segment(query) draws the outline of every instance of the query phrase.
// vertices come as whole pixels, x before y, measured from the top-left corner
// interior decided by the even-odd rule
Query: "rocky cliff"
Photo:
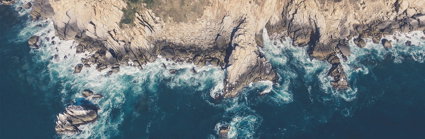
[[[353,37],[359,47],[364,46],[364,38],[373,38],[375,43],[380,43],[383,35],[390,34],[396,31],[405,32],[425,29],[425,1],[421,0],[195,0],[101,0],[34,0],[31,16],[35,19],[49,18],[53,20],[58,35],[63,39],[75,39],[81,43],[77,48],[78,52],[90,51],[92,55],[82,60],[82,64],[75,68],[80,70],[84,66],[95,65],[100,70],[108,69],[112,71],[121,65],[126,65],[130,62],[135,63],[140,67],[146,63],[154,61],[159,55],[168,59],[180,62],[192,62],[197,65],[213,65],[221,67],[226,73],[224,95],[219,97],[235,97],[248,83],[264,80],[274,80],[278,78],[270,65],[259,50],[262,46],[262,30],[266,29],[273,40],[285,37],[292,38],[295,46],[308,47],[308,53],[314,58],[327,61],[332,64],[329,71],[329,76],[333,77],[332,85],[337,89],[347,89],[349,85],[340,61],[350,55],[350,49],[347,42]],[[337,55],[342,55],[341,59]]]

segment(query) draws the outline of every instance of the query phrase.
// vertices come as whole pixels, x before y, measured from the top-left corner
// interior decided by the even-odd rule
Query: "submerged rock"
[[[103,96],[99,94],[95,94],[90,90],[84,90],[81,94],[85,97],[83,98],[78,98],[76,99],[74,104],[70,105],[65,108],[65,112],[58,114],[56,123],[55,130],[58,134],[65,135],[72,135],[80,133],[81,131],[78,127],[78,126],[87,124],[95,121],[98,117],[98,109],[99,109],[95,104],[90,101],[94,98],[100,98]]]

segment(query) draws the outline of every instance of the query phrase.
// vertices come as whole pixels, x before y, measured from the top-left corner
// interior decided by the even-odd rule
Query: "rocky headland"
[[[119,71],[119,66],[134,63],[141,68],[148,62],[153,62],[159,56],[178,62],[191,62],[199,66],[212,65],[220,67],[225,71],[224,92],[222,96],[215,97],[235,97],[248,83],[264,80],[274,80],[278,78],[271,65],[260,51],[263,44],[262,33],[265,28],[272,39],[277,40],[289,37],[293,40],[294,46],[308,47],[308,54],[313,58],[329,62],[331,66],[328,73],[333,79],[331,85],[336,89],[346,89],[350,87],[341,61],[346,60],[350,53],[349,40],[354,39],[355,44],[359,47],[365,47],[365,38],[372,38],[374,43],[382,43],[387,49],[391,49],[391,42],[380,38],[395,32],[407,32],[417,30],[425,31],[425,1],[421,0],[258,0],[183,0],[179,1],[171,0],[90,0],[33,0],[31,16],[34,20],[47,19],[52,19],[58,37],[67,40],[71,39],[78,40],[77,53],[90,52],[91,56],[81,59],[81,64],[75,65],[75,73],[80,72],[85,66],[95,66],[99,70],[109,70],[108,75]],[[35,38],[31,38],[30,44],[36,47]]]

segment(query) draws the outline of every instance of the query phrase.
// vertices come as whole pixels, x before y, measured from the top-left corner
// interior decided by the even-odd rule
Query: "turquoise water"
[[[25,15],[19,15],[12,7],[0,6],[0,65],[0,138],[184,138],[217,138],[217,131],[220,125],[230,125],[230,136],[236,138],[415,138],[421,138],[425,129],[425,92],[423,88],[425,84],[425,41],[420,39],[421,33],[416,32],[409,34],[410,39],[402,35],[395,35],[403,39],[390,50],[385,50],[382,46],[369,43],[366,49],[352,47],[353,55],[344,63],[353,89],[343,92],[338,92],[331,89],[325,72],[330,66],[326,63],[310,59],[307,55],[305,49],[291,46],[290,40],[274,44],[273,40],[268,40],[266,35],[265,46],[262,50],[277,72],[280,78],[277,84],[266,82],[251,84],[238,98],[223,100],[215,100],[210,97],[220,92],[224,73],[217,67],[199,67],[186,63],[176,63],[160,59],[145,66],[142,70],[132,67],[122,67],[119,73],[106,77],[106,71],[98,72],[93,68],[84,68],[81,74],[73,74],[73,68],[84,54],[76,54],[73,46],[77,44],[71,41],[60,41],[55,38],[58,43],[54,44],[44,40],[46,36],[50,38],[55,34],[49,21],[30,23]],[[97,121],[82,128],[83,132],[75,136],[57,136],[54,131],[56,114],[62,112],[65,107],[81,96],[79,92],[89,88],[105,97],[95,102],[100,108],[99,113],[100,117]],[[42,48],[35,50],[29,49],[25,41],[34,34],[42,36]],[[407,38],[418,46],[403,46]],[[178,70],[174,75],[162,66],[164,63],[168,68]],[[270,92],[266,95],[259,95],[260,92]],[[198,73],[190,72],[193,67]],[[58,58],[52,58],[57,54]]]

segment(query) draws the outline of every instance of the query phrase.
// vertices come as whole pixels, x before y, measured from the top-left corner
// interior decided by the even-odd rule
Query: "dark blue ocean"
[[[24,138],[46,139],[51,138],[218,138],[218,130],[221,125],[228,125],[230,129],[229,136],[233,138],[403,138],[416,138],[420,139],[425,137],[425,41],[420,37],[425,36],[422,32],[395,35],[400,41],[390,50],[385,50],[381,45],[369,43],[363,50],[352,45],[352,54],[344,64],[352,89],[342,93],[331,89],[326,71],[331,67],[324,62],[309,59],[304,48],[292,47],[290,40],[276,43],[265,36],[265,46],[262,50],[280,76],[278,83],[264,82],[251,84],[238,98],[223,100],[215,100],[210,97],[220,91],[224,72],[215,67],[195,67],[191,64],[177,63],[160,59],[147,65],[141,70],[134,67],[122,67],[119,73],[106,77],[106,71],[98,72],[93,68],[84,68],[81,74],[73,74],[73,68],[82,56],[74,52],[75,41],[61,41],[56,38],[57,43],[53,44],[45,38],[53,39],[54,31],[50,21],[31,22],[25,13],[18,14],[14,7],[0,6],[0,137],[5,139]],[[72,104],[75,99],[81,97],[80,91],[90,89],[105,96],[101,100],[94,102],[100,107],[99,114],[100,118],[95,122],[81,128],[83,133],[73,136],[59,136],[54,131],[56,115],[64,110],[65,106]],[[30,49],[26,42],[33,34],[41,36],[41,49]],[[406,40],[411,40],[415,46],[404,46]],[[197,73],[191,72],[192,68],[197,69]],[[259,95],[260,92],[269,92],[265,95]],[[172,74],[168,69],[176,69]],[[168,70],[161,65],[167,65]]]

